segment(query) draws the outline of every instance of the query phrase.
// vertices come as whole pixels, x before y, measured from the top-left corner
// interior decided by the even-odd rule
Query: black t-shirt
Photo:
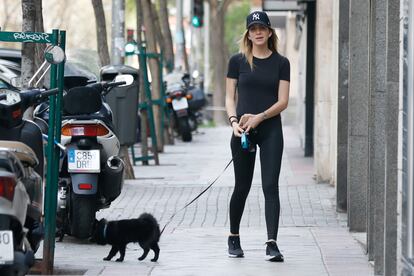
[[[249,64],[244,55],[239,53],[232,56],[229,60],[227,78],[237,79],[237,87],[236,87],[238,95],[237,111],[237,117],[247,113],[256,114],[263,112],[278,101],[278,93],[279,81],[282,80],[290,81],[290,64],[288,59],[276,52],[273,52],[269,57],[262,59],[254,57],[253,58],[254,69],[252,71]]]

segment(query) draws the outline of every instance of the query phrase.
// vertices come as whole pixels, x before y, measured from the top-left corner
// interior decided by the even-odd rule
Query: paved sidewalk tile
[[[316,184],[313,179],[313,158],[304,158],[294,128],[285,125],[284,131],[285,147],[280,178],[281,217],[278,243],[285,257],[285,263],[271,263],[264,260],[266,233],[264,214],[264,200],[261,185],[260,164],[258,151],[252,187],[247,201],[241,225],[241,240],[246,257],[237,259],[227,257],[227,236],[229,229],[228,206],[234,185],[233,166],[224,172],[215,185],[190,206],[176,215],[165,231],[160,242],[161,253],[159,261],[155,264],[149,261],[152,253],[141,263],[137,259],[143,252],[137,244],[128,244],[125,261],[121,263],[102,261],[109,251],[110,246],[100,246],[66,237],[63,243],[56,243],[55,264],[57,268],[68,271],[75,269],[86,271],[86,275],[272,275],[373,275],[373,270],[361,246],[348,231],[346,225],[346,214],[340,214],[335,211],[335,188],[327,184]],[[96,216],[112,220],[137,217],[143,212],[151,212],[163,227],[170,217],[198,194],[221,173],[231,157],[229,147],[230,131],[228,127],[200,129],[190,144],[177,141],[175,145],[165,147],[165,152],[160,155],[161,166],[137,164],[134,168],[136,179],[126,181],[121,195],[108,209],[100,211]],[[137,146],[136,152],[141,152]]]

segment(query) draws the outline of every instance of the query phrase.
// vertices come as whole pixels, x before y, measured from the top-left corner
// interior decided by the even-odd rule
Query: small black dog
[[[144,213],[137,219],[128,219],[116,221],[107,221],[104,219],[97,221],[90,241],[102,245],[110,244],[112,247],[108,255],[103,260],[109,261],[116,255],[119,250],[121,256],[115,261],[120,262],[124,260],[126,245],[131,242],[138,242],[141,247],[143,248],[144,252],[141,257],[137,259],[141,261],[145,259],[151,248],[155,253],[154,258],[150,260],[154,262],[158,260],[160,250],[158,244],[160,236],[160,229],[157,220],[150,214]]]

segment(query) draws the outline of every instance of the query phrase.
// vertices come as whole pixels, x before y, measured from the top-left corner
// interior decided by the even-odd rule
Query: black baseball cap
[[[248,29],[254,24],[260,24],[270,28],[271,26],[270,20],[269,19],[266,13],[262,11],[255,11],[253,12],[247,16],[246,21],[246,29]]]

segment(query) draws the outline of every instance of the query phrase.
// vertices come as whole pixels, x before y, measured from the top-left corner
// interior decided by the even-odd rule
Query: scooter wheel
[[[95,197],[91,196],[80,195],[72,194],[71,197],[71,235],[77,238],[81,239],[85,239],[91,236],[94,221],[95,219],[96,208],[96,204]]]
[[[187,117],[183,117],[178,119],[179,129],[181,135],[184,142],[188,142],[192,141],[192,135],[189,123],[189,118]]]

